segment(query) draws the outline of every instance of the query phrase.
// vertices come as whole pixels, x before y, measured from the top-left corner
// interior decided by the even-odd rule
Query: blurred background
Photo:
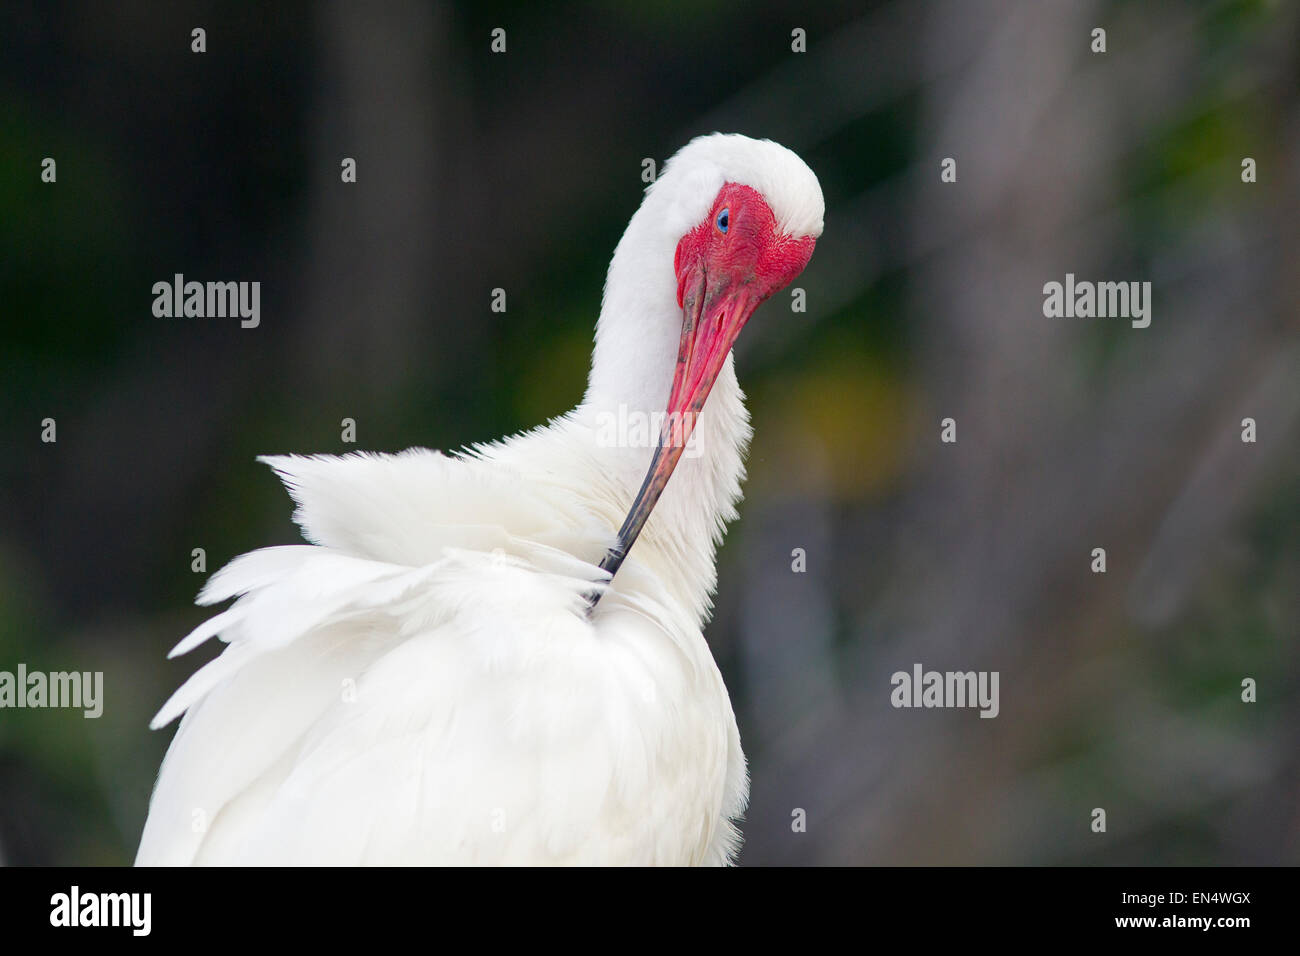
[[[122,864],[133,859],[155,773],[172,731],[148,732],[147,720],[204,656],[165,661],[165,652],[201,619],[191,549],[205,548],[209,573],[244,550],[298,540],[287,495],[255,454],[456,446],[534,426],[580,399],[607,258],[641,197],[641,159],[664,160],[692,136],[719,129],[772,138],[798,151],[819,175],[827,199],[826,230],[805,276],[806,314],[779,297],[750,323],[736,356],[756,428],[742,517],[722,550],[717,615],[706,631],[732,694],[754,781],[742,864],[1294,864],[1300,854],[1300,381],[1300,4],[1277,2],[765,2],[276,4],[7,1],[0,12],[0,670],[103,670],[106,706],[98,721],[71,710],[0,710],[0,859],[7,863]],[[890,708],[890,674],[913,666],[1001,672],[1001,714]],[[236,319],[155,319],[151,285],[178,272],[197,279],[261,281],[261,327],[244,331]],[[1077,277],[1154,283],[1153,323],[1043,317],[1043,283]],[[341,158],[357,159],[358,183],[340,184]],[[492,28],[507,29],[507,54],[489,52]],[[57,159],[57,185],[39,181],[43,157]],[[958,443],[939,443],[944,417],[958,421]],[[357,420],[357,445],[341,443],[341,418]],[[492,288],[508,290],[508,313],[489,310]],[[1090,572],[1092,548],[1107,549],[1108,573]],[[958,182],[940,183],[942,158],[956,158]],[[1258,421],[1258,443],[1239,440],[1244,416]],[[192,28],[207,30],[207,53],[190,53]],[[43,418],[57,419],[57,444],[40,442]],[[807,573],[791,574],[791,549],[806,549]],[[1258,183],[1241,182],[1242,158],[1258,162]],[[1092,808],[1106,808],[1107,833],[1090,831]],[[1258,681],[1258,703],[1240,701],[1245,677]],[[1107,29],[1107,53],[1090,52],[1096,26]],[[807,53],[792,53],[792,29],[806,30]],[[807,832],[791,832],[793,809],[806,810]]]

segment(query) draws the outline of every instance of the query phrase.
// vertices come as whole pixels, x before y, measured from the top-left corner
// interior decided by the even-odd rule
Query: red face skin
[[[684,321],[678,362],[667,411],[694,419],[703,406],[726,357],[747,320],[760,303],[786,286],[803,271],[813,252],[815,241],[811,236],[797,239],[779,233],[772,210],[754,188],[729,182],[721,188],[708,217],[679,241],[673,265],[678,279],[678,303],[683,309]],[[725,209],[729,222],[724,233],[718,220]]]
[[[814,250],[814,237],[796,238],[780,233],[771,209],[758,191],[736,183],[726,183],[720,190],[707,217],[679,241],[674,260],[683,322],[679,350],[664,426],[646,478],[619,533],[618,541],[600,565],[612,575],[618,568],[650,514],[680,458],[698,416],[739,333],[759,304],[789,284],[804,269]],[[719,220],[726,211],[726,231]]]

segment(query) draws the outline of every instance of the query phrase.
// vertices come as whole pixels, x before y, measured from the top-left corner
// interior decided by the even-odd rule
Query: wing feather
[[[743,761],[725,688],[696,626],[647,575],[638,598],[610,595],[594,622],[585,615],[586,596],[605,580],[596,566],[574,555],[602,553],[604,531],[574,490],[476,458],[453,458],[421,450],[400,454],[268,458],[297,502],[296,519],[312,544],[262,549],[237,558],[211,578],[199,603],[235,602],[184,637],[172,654],[183,654],[215,636],[229,646],[190,678],[158,712],[155,727],[183,716],[159,775],[137,863],[354,863],[727,862],[736,834],[719,812],[744,786]]]

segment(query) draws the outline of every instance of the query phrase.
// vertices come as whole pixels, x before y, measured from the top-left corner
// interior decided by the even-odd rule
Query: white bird
[[[208,580],[197,603],[236,601],[177,644],[172,657],[217,636],[229,645],[176,692],[152,721],[155,729],[184,716],[160,769],[136,864],[728,864],[742,841],[736,823],[748,801],[748,776],[729,696],[702,633],[716,580],[715,553],[739,500],[750,427],[730,349],[755,307],[802,271],[822,230],[824,205],[817,178],[797,155],[776,143],[718,133],[695,139],[670,160],[626,228],[608,269],[587,391],[578,408],[532,431],[450,455],[420,448],[398,453],[267,457],[297,503],[295,518],[310,544],[267,548],[238,557]],[[653,421],[648,439],[639,439],[636,422]]]

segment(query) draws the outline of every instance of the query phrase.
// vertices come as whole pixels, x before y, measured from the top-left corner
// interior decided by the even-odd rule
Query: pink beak
[[[766,295],[758,293],[760,286],[752,281],[738,284],[725,279],[711,283],[700,261],[686,275],[682,293],[683,323],[676,366],[665,419],[648,472],[618,535],[618,541],[601,562],[600,567],[614,575],[649,517],[674,470],[692,433],[694,426],[727,357],[741,330]]]

